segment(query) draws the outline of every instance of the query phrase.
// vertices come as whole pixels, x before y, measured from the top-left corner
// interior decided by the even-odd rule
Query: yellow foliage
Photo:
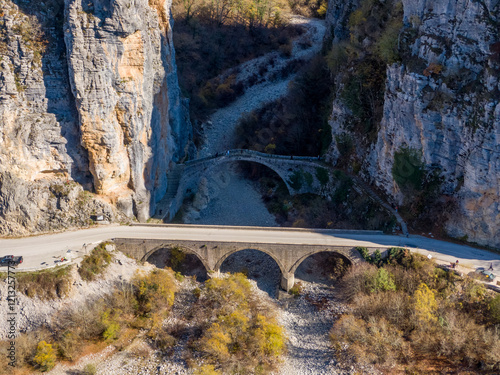
[[[215,278],[210,279],[206,283],[206,288],[208,293],[208,297],[223,302],[231,304],[229,305],[242,304],[246,304],[246,297],[251,294],[251,285],[243,273],[236,273],[227,279]]]
[[[221,373],[215,369],[213,365],[204,365],[200,367],[199,367],[194,370],[194,375],[220,375]]]
[[[222,327],[217,323],[213,323],[209,329],[206,332],[201,341],[201,349],[210,355],[223,360],[229,358],[229,353],[228,346],[231,342],[229,335],[225,333]]]
[[[413,296],[414,300],[414,306],[416,315],[419,320],[425,323],[434,322],[438,320],[435,314],[438,306],[436,301],[434,292],[424,283],[421,283]]]
[[[265,317],[261,315],[257,315],[256,321],[257,329],[256,336],[264,339],[260,346],[263,353],[267,355],[275,356],[276,357],[282,354],[285,346],[283,328],[275,323],[271,322]]]
[[[174,276],[172,270],[165,270],[155,269],[146,276],[136,275],[133,280],[133,283],[137,290],[136,295],[139,313],[144,314],[148,314],[154,310],[164,308],[168,308],[172,306],[174,301],[174,294],[176,290],[176,286]]]
[[[55,366],[56,356],[51,344],[48,344],[45,340],[38,343],[36,354],[33,360],[39,367],[42,372],[48,371]]]

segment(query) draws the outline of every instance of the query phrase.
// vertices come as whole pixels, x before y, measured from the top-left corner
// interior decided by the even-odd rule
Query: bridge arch
[[[209,171],[214,169],[214,168],[223,164],[233,163],[240,162],[244,162],[255,163],[266,167],[273,171],[284,183],[290,195],[293,195],[294,189],[291,187],[286,174],[288,170],[284,171],[280,168],[278,168],[272,163],[263,160],[245,156],[234,157],[233,158],[229,157],[229,158],[221,156],[217,158],[215,158],[213,163],[208,166],[205,171]]]
[[[172,243],[164,244],[157,246],[151,250],[144,254],[140,261],[147,261],[148,258],[158,251],[171,248],[176,247],[180,249],[187,254],[194,255],[202,264],[207,272],[212,271],[209,265],[207,260],[202,257],[197,251],[187,246]]]
[[[333,253],[341,256],[342,260],[343,259],[348,261],[350,266],[357,262],[357,259],[353,259],[347,254],[343,252],[336,249],[330,249],[326,248],[328,249],[320,249],[309,252],[301,256],[292,266],[288,272],[293,275],[297,269],[302,263],[304,261],[311,256],[315,254],[324,253]]]
[[[286,273],[286,269],[282,263],[276,255],[269,251],[262,248],[257,247],[253,246],[255,247],[247,247],[235,249],[226,253],[222,256],[219,259],[216,263],[215,268],[215,270],[220,270],[221,267],[224,261],[230,256],[241,251],[246,250],[255,250],[264,253],[269,256],[275,261],[279,268],[282,274],[282,275]]]

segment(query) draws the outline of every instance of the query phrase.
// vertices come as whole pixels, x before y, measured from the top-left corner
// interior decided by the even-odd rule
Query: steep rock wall
[[[80,120],[82,144],[89,154],[89,166],[97,193],[106,195],[114,199],[130,214],[131,208],[140,221],[149,218],[150,212],[166,190],[166,173],[172,157],[182,155],[184,150],[176,147],[188,140],[188,130],[182,127],[183,121],[173,55],[172,37],[169,21],[169,3],[162,1],[98,0],[91,3],[80,0],[66,0],[66,12],[65,39],[67,46],[72,90],[75,97]]]
[[[374,141],[369,148],[362,151],[363,163],[361,170],[362,175],[390,195],[396,205],[403,203],[403,195],[394,180],[391,171],[394,164],[394,155],[404,147],[421,151],[423,161],[428,171],[431,167],[439,171],[441,178],[440,191],[456,203],[455,211],[445,225],[447,232],[454,237],[467,236],[468,240],[500,248],[500,84],[498,79],[500,71],[500,60],[495,48],[500,39],[500,4],[498,0],[477,1],[455,0],[414,1],[403,0],[404,26],[402,32],[412,36],[406,46],[411,56],[403,57],[402,61],[388,66],[382,118]],[[336,98],[331,121],[334,136],[348,132],[344,122],[351,114],[340,98]],[[333,163],[339,158],[338,146],[334,144],[330,153]]]
[[[186,156],[191,136],[186,104],[181,101],[177,79],[169,16],[170,2],[155,0],[113,0],[88,2],[67,0],[47,0],[43,2],[24,0],[0,0],[0,235],[25,234],[86,225],[91,213],[104,213],[109,220],[123,220],[122,212],[129,217],[135,215],[141,220],[147,219],[166,190],[166,173],[172,163]]]

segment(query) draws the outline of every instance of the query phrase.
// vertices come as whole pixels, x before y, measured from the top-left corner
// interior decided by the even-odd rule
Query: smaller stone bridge
[[[291,156],[268,154],[246,149],[235,149],[207,157],[189,161],[182,164],[177,164],[167,175],[167,191],[165,195],[157,205],[154,217],[166,221],[172,220],[182,204],[187,192],[197,190],[200,180],[204,176],[209,176],[220,186],[227,184],[227,176],[215,172],[216,167],[224,163],[242,161],[254,162],[265,166],[277,173],[286,185],[290,195],[309,193],[324,195],[328,194],[327,186],[335,177],[336,170],[326,163],[321,157],[297,156]],[[365,194],[383,207],[391,214],[395,216],[404,234],[408,234],[406,223],[395,209],[381,198],[357,176],[349,175],[356,189]]]
[[[199,259],[206,269],[209,275],[218,276],[222,264],[226,258],[239,251],[249,249],[258,250],[267,254],[276,262],[282,272],[281,287],[288,292],[294,285],[294,274],[296,270],[305,259],[314,254],[322,252],[330,252],[338,254],[352,264],[364,261],[357,250],[353,247],[321,245],[291,244],[258,243],[236,242],[206,241],[175,240],[135,239],[115,238],[114,241],[118,250],[136,259],[145,261],[153,254],[158,251],[166,250],[177,247],[189,254],[193,254]],[[375,252],[376,248],[369,248],[370,252]],[[378,249],[383,252],[387,249],[382,247]]]
[[[319,157],[273,155],[245,149],[236,149],[206,157],[189,161],[175,166],[167,176],[167,191],[164,197],[157,205],[155,217],[170,221],[180,207],[187,192],[196,190],[202,176],[208,176],[221,186],[227,183],[228,176],[216,173],[216,168],[222,164],[232,162],[244,161],[258,163],[271,169],[282,179],[291,195],[310,193],[321,194],[330,180],[329,166]]]

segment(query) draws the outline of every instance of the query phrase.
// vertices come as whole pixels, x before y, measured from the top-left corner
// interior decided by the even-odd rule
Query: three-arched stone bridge
[[[136,259],[145,261],[152,255],[158,251],[164,251],[176,247],[189,254],[194,254],[204,266],[209,274],[218,275],[223,262],[231,255],[241,250],[250,249],[262,251],[271,257],[278,265],[282,273],[281,287],[288,292],[294,284],[294,274],[296,270],[305,259],[314,254],[322,252],[331,252],[341,255],[347,262],[352,264],[364,261],[355,247],[319,245],[262,243],[207,241],[175,240],[169,241],[154,239],[145,239],[113,238],[118,250]],[[374,252],[376,248],[369,248],[369,252]],[[385,251],[386,247],[380,247],[381,252]]]
[[[223,173],[216,173],[216,167],[229,162],[246,161],[261,164],[273,170],[284,182],[291,195],[307,193],[321,194],[330,179],[329,166],[319,157],[273,155],[245,149],[234,149],[226,152],[199,159],[188,161],[183,164],[177,164],[167,176],[168,183],[167,191],[164,197],[157,206],[155,217],[171,220],[179,208],[188,190],[195,191],[202,177],[209,176],[219,187],[227,184],[230,177]]]

